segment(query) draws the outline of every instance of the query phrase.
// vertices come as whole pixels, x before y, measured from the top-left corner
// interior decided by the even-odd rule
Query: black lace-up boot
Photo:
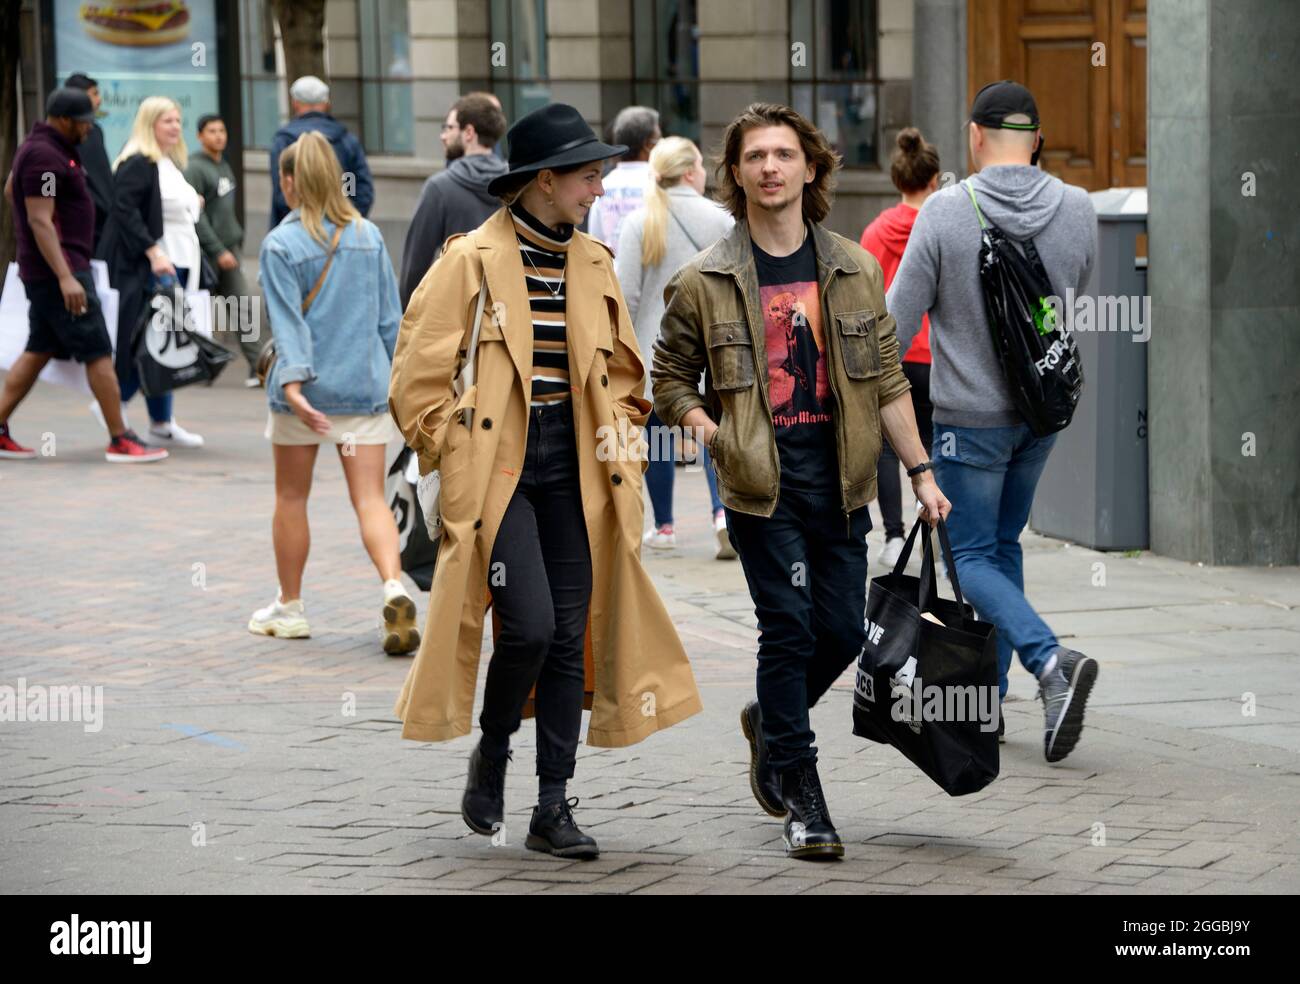
[[[564,858],[595,859],[600,854],[596,841],[579,828],[573,818],[572,809],[580,801],[575,797],[542,806],[534,807],[525,846],[529,849]]]
[[[788,857],[808,860],[839,859],[844,853],[843,846],[830,818],[823,795],[815,762],[806,762],[780,774],[782,800],[787,811],[784,826],[783,839]]]

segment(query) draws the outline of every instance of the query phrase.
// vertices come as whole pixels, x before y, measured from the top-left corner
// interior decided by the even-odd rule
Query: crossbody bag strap
[[[477,353],[481,330],[482,317],[485,309],[486,295],[486,271],[482,269],[476,308],[470,328],[470,342],[465,361],[459,376],[464,391],[475,384]],[[463,419],[467,426],[472,427],[473,415],[473,407],[466,407],[463,412]]]
[[[669,204],[667,208],[669,214],[677,224],[693,247],[694,247],[698,253],[702,249],[692,236],[686,227],[676,215]]]
[[[343,225],[337,225],[326,258],[324,266],[313,287],[303,300],[301,312],[305,316],[324,283],[340,241],[343,229]]]
[[[979,222],[981,231],[987,228],[982,212],[979,207],[972,184],[968,180],[961,182],[966,188],[976,212],[977,218]]]

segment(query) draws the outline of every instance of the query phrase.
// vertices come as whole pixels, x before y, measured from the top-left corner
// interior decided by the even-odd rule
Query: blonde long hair
[[[184,170],[188,160],[187,148],[183,136],[165,156],[155,136],[155,126],[160,117],[172,109],[181,114],[180,106],[167,96],[150,96],[141,101],[135,116],[130,135],[113,164],[114,171],[125,159],[140,154],[157,164],[164,156],[169,157],[178,168]]]
[[[699,151],[693,142],[683,137],[671,136],[658,141],[650,154],[649,165],[653,181],[645,202],[645,217],[642,240],[642,263],[646,266],[656,266],[664,259],[667,247],[667,226],[669,218],[669,200],[665,189],[678,185],[695,166]]]
[[[342,190],[342,172],[336,156],[328,141],[317,131],[307,131],[281,153],[279,159],[279,171],[294,178],[294,190],[299,200],[299,217],[304,227],[313,238],[323,245],[329,244],[322,225],[322,219],[327,218],[335,225],[340,227],[361,220],[362,216]]]

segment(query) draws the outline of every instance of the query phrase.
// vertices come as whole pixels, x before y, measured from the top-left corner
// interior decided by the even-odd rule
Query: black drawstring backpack
[[[1067,427],[1083,392],[1084,378],[1080,356],[1073,336],[1065,330],[1048,298],[1055,294],[1032,240],[1023,241],[1024,255],[1001,230],[986,221],[979,208],[972,185],[964,181],[981,226],[980,277],[989,329],[1015,406],[1037,437],[1044,437]]]

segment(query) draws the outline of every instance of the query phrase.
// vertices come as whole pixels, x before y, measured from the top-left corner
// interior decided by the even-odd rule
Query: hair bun
[[[907,154],[915,154],[921,150],[923,140],[920,130],[914,127],[906,127],[899,132],[896,140],[898,148]]]

